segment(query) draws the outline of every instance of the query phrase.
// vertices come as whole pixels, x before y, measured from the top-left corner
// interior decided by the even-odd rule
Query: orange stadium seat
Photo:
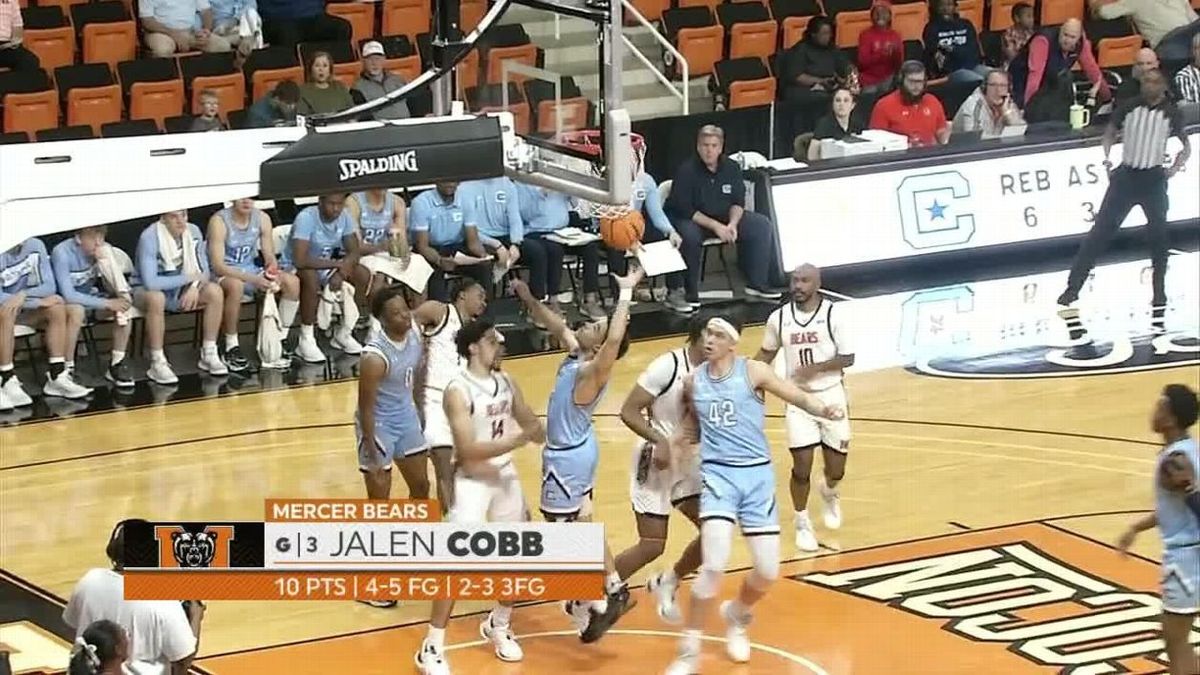
[[[4,96],[2,101],[4,110],[3,123],[3,131],[7,133],[14,132],[25,133],[31,137],[38,131],[58,127],[60,113],[58,93],[51,88],[41,92],[31,93],[10,93]]]
[[[1085,18],[1085,5],[1084,0],[1043,0],[1041,4],[1041,11],[1039,25],[1046,26],[1059,25],[1072,18],[1081,19]]]
[[[736,3],[728,3],[717,7],[717,19],[730,35],[729,58],[750,57],[770,58],[777,50],[778,26],[772,18],[766,6],[756,1]]]
[[[420,75],[423,70],[419,55],[415,54],[405,57],[386,59],[384,62],[384,69],[399,76],[407,82],[411,81]]]
[[[806,29],[808,24],[813,17],[811,16],[791,16],[784,19],[782,26],[783,35],[782,40],[782,48],[787,49],[800,42]]]
[[[121,120],[123,106],[120,85],[116,82],[111,71],[106,64],[81,64],[61,67],[55,70],[55,82],[61,99],[65,104],[65,116],[67,126],[89,125],[98,136],[102,124]]]
[[[479,84],[480,74],[480,58],[478,49],[472,49],[468,54],[455,68],[461,92]]]
[[[384,0],[383,8],[382,33],[386,35],[405,35],[414,40],[417,35],[431,30],[431,3],[426,0]]]
[[[136,82],[130,88],[129,120],[149,119],[154,120],[161,129],[167,118],[180,115],[184,108],[184,91],[182,79],[160,82]]]
[[[902,40],[922,40],[923,30],[929,19],[928,5],[923,2],[908,2],[910,3],[892,5],[893,27],[900,35]],[[857,36],[854,45],[858,45]]]
[[[467,0],[460,3],[460,27],[465,32],[469,32],[473,30],[478,26],[488,9],[488,5],[486,0]]]
[[[1025,0],[991,0],[989,4],[988,25],[988,30],[993,31],[1001,31],[1006,29],[1012,25],[1012,6]]]
[[[985,32],[984,16],[984,4],[983,0],[959,0],[957,5],[959,16],[967,20],[972,23],[978,33],[981,34]],[[920,39],[920,32],[918,35],[916,39]]]
[[[25,30],[22,45],[38,56],[41,67],[52,73],[57,68],[73,64],[75,59],[76,40],[73,26],[68,25],[58,28]]]
[[[706,7],[715,13],[718,6],[722,4],[723,0],[678,0],[677,7],[681,8],[692,7]]]
[[[330,2],[326,3],[326,11],[329,15],[339,17],[345,20],[352,26],[352,43],[357,44],[364,40],[372,38],[375,34],[375,9],[376,3],[352,0],[347,2],[343,1]]]
[[[871,26],[870,9],[860,11],[843,11],[838,13],[835,18],[835,45],[840,48],[857,46],[859,35],[865,30]],[[892,10],[895,11],[895,5]]]
[[[233,111],[245,109],[245,82],[243,73],[237,72],[224,75],[200,76],[194,78],[191,83],[191,101],[190,112],[194,115],[201,113],[200,93],[204,90],[213,90],[219,98],[221,115],[226,116]]]
[[[487,64],[486,83],[501,83],[504,62],[513,62],[532,67],[536,67],[538,54],[536,45],[529,43],[521,45],[497,47],[493,47],[487,50],[486,57]],[[509,72],[508,77],[509,81],[522,82],[528,78],[524,75],[516,72]]]
[[[137,51],[137,31],[136,22],[130,21],[107,23],[90,23],[83,28],[83,62],[88,63],[105,63],[114,68],[118,62],[134,59]]]
[[[769,105],[775,101],[777,82],[773,76],[756,80],[742,80],[733,82],[729,86],[729,97],[728,108],[733,109],[765,105]]]
[[[64,14],[68,13],[72,5],[87,4],[91,0],[38,0],[35,4],[39,7],[43,7],[56,6],[61,8]]]
[[[1135,62],[1137,52],[1141,49],[1143,42],[1143,37],[1139,34],[1118,37],[1106,37],[1099,40],[1097,44],[1097,63],[1102,68],[1111,68],[1129,66]]]
[[[724,50],[725,32],[723,27],[715,22],[711,11],[706,7],[681,7],[666,11],[663,15],[663,25],[666,36],[676,47],[686,60],[689,68],[689,76],[693,77],[712,73],[715,63],[723,58]],[[680,76],[682,72],[679,63],[674,63],[672,67],[675,76]]]
[[[589,102],[587,98],[581,96],[562,100],[556,103],[552,100],[541,101],[538,105],[536,114],[537,122],[537,132],[541,134],[551,134],[557,131],[557,115],[561,110],[562,126],[562,131],[568,131],[584,129],[589,126]]]
[[[281,81],[290,79],[298,84],[304,82],[304,72],[296,52],[283,47],[269,47],[251,51],[241,69],[249,81],[251,98],[256,101],[262,98]]]

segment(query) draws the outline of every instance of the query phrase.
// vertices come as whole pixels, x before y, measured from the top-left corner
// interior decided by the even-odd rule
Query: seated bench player
[[[460,266],[455,260],[455,255],[460,252],[472,257],[486,258],[488,254],[476,225],[475,209],[467,194],[459,193],[457,182],[437,182],[435,189],[422,192],[412,202],[410,220],[416,252],[424,257],[435,270],[429,279],[427,291],[429,299],[448,302],[449,298],[445,274],[451,272],[471,277],[481,284],[490,298],[493,284],[490,261]]]
[[[361,256],[352,281],[356,290],[356,302],[361,307],[369,307],[375,293],[391,284],[387,269],[403,270],[407,265],[411,251],[407,230],[407,207],[400,197],[383,188],[376,188],[354,193],[347,199],[345,207],[355,225]],[[398,266],[390,264],[398,261]]]
[[[46,247],[38,238],[30,238],[6,251],[0,252],[0,411],[31,405],[32,400],[23,387],[14,370],[15,329],[18,324],[45,328],[44,341],[49,358],[47,381],[42,385],[43,395],[73,399],[86,398],[93,390],[75,383],[66,364],[66,354],[68,311],[62,297],[55,293],[55,280]],[[82,312],[76,307],[76,320],[81,320]]]
[[[69,308],[76,305],[100,321],[113,321],[111,332],[112,347],[110,364],[105,373],[105,378],[119,388],[132,388],[135,384],[126,355],[132,327],[130,311],[133,307],[133,297],[120,262],[116,258],[113,247],[106,243],[107,227],[100,225],[79,229],[70,237],[56,245],[51,254],[51,262],[58,289]],[[74,355],[84,316],[77,322],[73,320],[68,309],[67,356]]]
[[[495,257],[496,264],[503,270],[507,270],[521,259],[524,230],[519,209],[516,184],[506,175],[494,178],[461,182],[458,188],[463,200],[470,205],[476,227],[486,250]],[[533,276],[539,276],[538,270],[546,264],[543,258],[526,261]],[[544,271],[539,274],[544,278]]]
[[[164,213],[141,233],[137,244],[136,267],[142,286],[134,290],[135,303],[145,318],[145,340],[150,352],[150,366],[147,375],[152,381],[162,385],[172,385],[179,382],[164,353],[165,312],[183,312],[202,311],[202,344],[198,369],[216,377],[226,376],[229,370],[218,354],[216,340],[222,321],[223,297],[220,287],[211,280],[211,270],[203,236],[198,227],[189,222],[186,209]]]
[[[289,244],[284,256],[284,269],[296,269],[300,282],[300,308],[301,324],[296,353],[304,362],[321,363],[327,358],[316,343],[315,330],[321,294],[327,286],[332,291],[341,291],[344,282],[351,282],[360,256],[359,243],[352,220],[345,209],[347,193],[334,193],[320,196],[317,204],[304,209],[296,216],[290,233]],[[362,346],[352,335],[353,325],[338,324],[331,339],[331,346],[348,355],[361,354]]]
[[[231,207],[220,210],[210,218],[207,230],[208,252],[214,275],[224,294],[224,359],[229,369],[239,373],[249,368],[249,361],[241,354],[238,328],[242,302],[258,293],[276,292],[280,293],[279,314],[284,330],[291,325],[299,306],[299,280],[294,273],[279,270],[272,232],[273,226],[269,215],[254,206],[254,199],[245,198],[234,201]]]

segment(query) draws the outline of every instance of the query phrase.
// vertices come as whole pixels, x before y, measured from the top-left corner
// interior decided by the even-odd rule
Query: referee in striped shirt
[[[1092,227],[1076,256],[1071,268],[1066,289],[1058,299],[1059,315],[1066,321],[1072,340],[1082,340],[1086,335],[1074,304],[1081,288],[1098,257],[1108,245],[1134,206],[1141,206],[1147,221],[1146,229],[1149,239],[1153,269],[1152,332],[1159,335],[1165,331],[1163,318],[1166,304],[1165,283],[1169,245],[1166,219],[1168,208],[1167,181],[1184,167],[1191,151],[1180,110],[1166,97],[1167,81],[1161,70],[1151,69],[1142,74],[1140,98],[1127,101],[1115,110],[1104,132],[1102,144],[1110,182]],[[1169,166],[1164,166],[1167,140],[1172,134],[1182,142],[1182,149]],[[1121,163],[1114,168],[1108,158],[1120,132],[1123,143]]]

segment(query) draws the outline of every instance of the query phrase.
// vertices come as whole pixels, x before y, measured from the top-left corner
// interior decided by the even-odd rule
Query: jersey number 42
[[[714,401],[710,403],[708,417],[709,423],[715,426],[728,428],[736,425],[737,420],[735,407],[732,401],[727,400]]]

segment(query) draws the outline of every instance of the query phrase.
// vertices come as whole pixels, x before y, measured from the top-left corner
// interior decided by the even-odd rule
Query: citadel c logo
[[[971,195],[970,183],[960,172],[951,170],[910,176],[903,179],[897,188],[897,196],[904,240],[915,249],[922,249],[960,245],[970,241],[975,231],[975,220],[973,214],[966,210],[967,200]]]

